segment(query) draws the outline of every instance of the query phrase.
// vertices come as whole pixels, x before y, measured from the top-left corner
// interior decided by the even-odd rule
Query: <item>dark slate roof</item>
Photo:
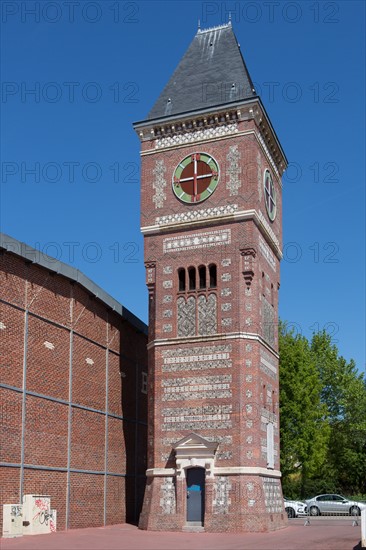
[[[41,252],[38,250],[3,233],[0,233],[0,248],[21,257],[25,260],[38,265],[50,271],[63,276],[79,284],[94,296],[108,306],[142,333],[147,334],[147,326],[136,316],[107,293],[79,270],[71,266]]]
[[[154,119],[198,110],[237,101],[256,97],[253,84],[247,69],[238,44],[230,23],[224,25],[205,30],[199,30],[166,86],[149,114],[147,119]]]

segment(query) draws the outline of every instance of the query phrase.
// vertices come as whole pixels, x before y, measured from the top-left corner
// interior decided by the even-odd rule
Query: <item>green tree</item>
[[[326,462],[330,432],[327,420],[327,412],[325,404],[321,402],[322,390],[321,381],[315,360],[308,341],[305,337],[295,334],[293,330],[287,330],[286,323],[280,323],[279,331],[280,367],[280,426],[281,448],[281,467],[283,478],[284,493],[290,497],[299,496],[304,499],[308,494],[312,479],[324,466]]]
[[[337,347],[332,344],[330,335],[323,331],[313,335],[311,343],[311,353],[317,369],[321,383],[321,401],[326,407],[330,433],[327,457],[327,473],[332,479],[337,490],[350,494],[355,493],[366,493],[366,388],[364,375],[358,373],[354,360],[347,362],[343,357],[339,356]]]

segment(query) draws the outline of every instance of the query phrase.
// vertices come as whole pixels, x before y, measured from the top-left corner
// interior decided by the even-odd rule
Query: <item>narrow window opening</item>
[[[196,288],[196,271],[194,267],[190,267],[188,270],[189,282],[189,290],[195,290]]]
[[[206,267],[204,266],[200,266],[199,269],[199,288],[201,289],[205,289],[206,287]]]
[[[215,288],[217,285],[217,268],[215,264],[211,264],[209,267],[210,286],[210,288]]]
[[[184,268],[180,268],[179,270],[178,268],[178,275],[179,291],[185,291],[186,289],[186,277],[185,270]]]

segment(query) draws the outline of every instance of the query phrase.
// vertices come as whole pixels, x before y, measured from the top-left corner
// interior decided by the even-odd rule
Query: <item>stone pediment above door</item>
[[[208,440],[194,433],[192,433],[179,440],[173,447],[176,453],[176,456],[181,455],[188,456],[186,455],[192,453],[192,455],[197,453],[201,456],[207,456],[214,457],[214,455],[218,446],[217,442],[208,441]]]
[[[177,471],[177,475],[184,477],[184,469],[191,467],[201,467],[206,469],[206,475],[211,477],[213,474],[214,459],[218,444],[217,442],[208,441],[208,440],[194,433],[191,433],[180,440],[175,444],[173,448],[175,452]]]

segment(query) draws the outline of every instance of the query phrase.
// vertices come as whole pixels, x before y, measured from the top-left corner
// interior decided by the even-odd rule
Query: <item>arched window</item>
[[[199,266],[198,270],[199,272],[199,288],[201,289],[205,289],[206,287],[206,267],[204,266]]]
[[[196,270],[194,267],[190,267],[188,268],[189,286],[189,290],[195,290],[196,288]]]
[[[185,269],[183,268],[179,268],[178,271],[178,285],[179,291],[185,291],[186,289],[186,276]]]
[[[217,285],[217,268],[215,264],[211,264],[209,267],[209,282],[210,288],[215,288]]]

